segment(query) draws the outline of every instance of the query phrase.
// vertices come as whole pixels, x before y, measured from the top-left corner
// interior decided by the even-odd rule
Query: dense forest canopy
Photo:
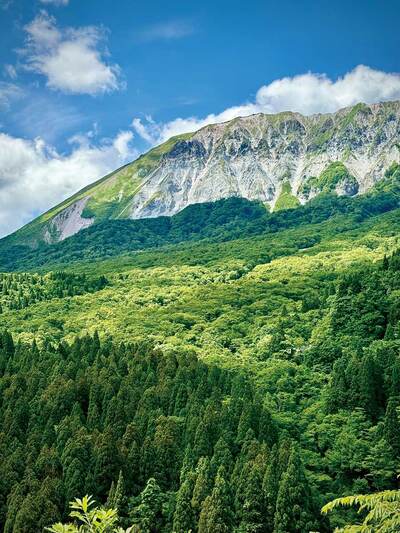
[[[36,533],[54,523],[68,520],[69,501],[90,493],[99,505],[118,510],[121,528],[132,526],[142,532],[263,532],[267,533],[328,532],[348,522],[349,514],[335,507],[326,517],[319,509],[333,498],[398,488],[400,449],[400,266],[398,169],[393,167],[385,180],[368,195],[350,199],[323,193],[307,206],[270,214],[259,204],[236,199],[190,208],[173,218],[148,221],[114,221],[110,229],[100,223],[59,244],[33,251],[11,249],[3,241],[0,281],[0,523],[5,533]]]

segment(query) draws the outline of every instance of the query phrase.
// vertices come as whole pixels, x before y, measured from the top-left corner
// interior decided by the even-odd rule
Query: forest
[[[173,216],[134,220],[111,220],[97,223],[61,242],[51,245],[43,244],[33,247],[14,243],[15,235],[8,236],[0,242],[0,268],[4,270],[17,270],[47,268],[51,265],[63,265],[83,261],[102,259],[131,252],[185,243],[202,242],[228,242],[233,240],[281,232],[287,229],[322,223],[335,217],[344,217],[356,227],[359,223],[372,216],[397,209],[399,204],[400,190],[400,165],[394,163],[385,173],[385,178],[374,186],[368,193],[354,198],[338,196],[330,190],[318,195],[305,205],[292,209],[280,210],[270,213],[261,202],[247,200],[243,198],[234,197],[208,203],[190,205],[181,212]],[[309,244],[299,241],[299,247],[305,247]],[[342,231],[338,225],[337,231]]]
[[[4,273],[0,275],[0,462],[0,523],[5,533],[35,533],[69,519],[70,502],[89,494],[98,505],[118,511],[120,527],[139,532],[268,533],[329,532],[361,519],[354,510],[335,508],[322,515],[321,508],[335,498],[398,489],[400,446],[400,266],[398,170],[393,168],[388,180],[371,193],[354,199],[323,195],[301,208],[267,214],[259,204],[233,200],[186,210],[176,219],[141,222],[115,221],[121,230],[111,247],[106,227],[95,226],[74,237],[38,251],[36,264],[33,252],[22,252],[11,266],[12,250],[2,255]],[[162,246],[153,240],[161,226],[168,236]],[[140,227],[140,247],[131,235]]]

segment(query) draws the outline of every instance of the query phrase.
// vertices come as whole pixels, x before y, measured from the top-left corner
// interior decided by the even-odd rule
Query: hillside
[[[13,238],[7,238],[0,241],[0,268],[4,270],[12,270],[60,268],[82,260],[95,261],[132,252],[140,252],[147,249],[198,241],[211,242],[227,242],[240,238],[272,234],[285,229],[300,227],[325,221],[332,221],[332,228],[336,218],[346,217],[346,223],[355,226],[367,218],[399,208],[400,192],[400,166],[394,163],[385,173],[384,178],[380,181],[365,194],[354,197],[339,196],[331,191],[324,192],[316,196],[303,206],[294,206],[290,209],[283,208],[270,214],[260,202],[234,197],[213,202],[191,205],[174,216],[134,220],[112,220],[100,222],[58,243],[47,245],[43,243],[33,250],[28,246],[14,243]],[[317,235],[310,239],[301,233],[295,248],[306,247],[320,241],[321,237]]]
[[[100,505],[117,510],[121,526],[152,533],[223,532],[297,533],[330,532],[347,522],[340,509],[322,517],[320,510],[330,499],[358,492],[369,493],[396,488],[400,449],[400,326],[400,165],[393,161],[372,185],[357,194],[341,194],[340,184],[353,183],[346,166],[337,160],[301,187],[307,202],[295,198],[296,187],[286,182],[272,212],[263,201],[233,196],[187,206],[175,214],[144,219],[108,219],[109,214],[59,242],[35,244],[23,239],[43,227],[40,219],[0,243],[0,461],[3,467],[0,488],[0,528],[6,533],[36,533],[53,523],[67,520],[69,500],[90,493]],[[101,189],[109,178],[95,185]]]
[[[34,248],[42,242],[51,243],[58,242],[92,225],[109,220],[149,218],[176,214],[189,205],[214,201],[230,197],[239,197],[263,202],[269,210],[286,208],[305,203],[322,192],[335,192],[340,195],[353,196],[367,191],[380,180],[393,162],[400,163],[400,102],[386,102],[370,105],[359,104],[332,114],[307,116],[288,112],[273,115],[259,114],[205,127],[196,132],[175,137],[84,189],[38,218],[7,239],[12,243],[29,245]]]
[[[397,486],[400,424],[396,412],[400,388],[399,325],[400,173],[394,164],[383,179],[366,194],[351,198],[326,192],[299,208],[268,213],[260,203],[236,198],[187,208],[173,217],[148,220],[121,220],[93,226],[63,241],[7,260],[9,270],[26,268],[32,272],[10,272],[0,275],[0,452],[3,476],[0,488],[0,523],[6,533],[35,533],[51,523],[66,519],[68,500],[89,492],[100,503],[117,507],[124,528],[134,523],[145,530],[161,532],[214,531],[219,523],[224,531],[328,532],[345,522],[339,510],[327,518],[320,515],[320,507],[334,497],[357,492],[369,492]]]

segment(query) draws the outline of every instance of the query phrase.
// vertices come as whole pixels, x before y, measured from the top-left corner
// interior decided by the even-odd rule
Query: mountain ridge
[[[176,136],[82,189],[13,234],[10,240],[36,247],[40,242],[51,243],[60,241],[95,223],[110,219],[129,218],[150,218],[177,213],[189,205],[217,200],[234,196],[261,201],[270,209],[292,207],[306,202],[321,192],[335,192],[340,195],[352,196],[368,191],[383,175],[393,162],[400,163],[400,102],[393,101],[369,105],[359,104],[331,113],[306,116],[295,112],[287,111],[276,114],[256,114],[206,126],[194,132]]]

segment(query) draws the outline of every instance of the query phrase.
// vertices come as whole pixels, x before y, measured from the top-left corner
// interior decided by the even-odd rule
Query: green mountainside
[[[397,488],[400,442],[400,166],[394,163],[376,185],[360,196],[339,196],[332,190],[346,174],[342,166],[331,167],[314,186],[322,191],[303,206],[294,207],[287,187],[279,210],[270,213],[261,202],[235,198],[189,206],[172,217],[102,221],[58,243],[40,246],[35,250],[7,238],[0,243],[0,438],[0,526],[5,533],[36,533],[56,522],[67,520],[69,500],[91,494],[99,504],[118,510],[121,527],[135,526],[133,531],[170,533],[253,532],[277,533],[330,532],[348,522],[340,508],[322,516],[320,508],[335,497]]]
[[[189,135],[182,135],[173,138],[146,153],[130,164],[124,166],[105,176],[94,183],[89,185],[34,220],[7,238],[12,243],[22,243],[34,248],[41,242],[52,242],[57,239],[57,230],[48,223],[54,218],[76,202],[84,200],[85,204],[81,213],[82,218],[89,220],[95,216],[97,222],[123,217],[124,211],[129,202],[136,193],[145,178],[159,163],[162,156],[166,153],[180,140],[186,139]],[[48,238],[44,239],[45,230],[49,231]]]
[[[273,213],[268,212],[260,201],[251,202],[245,199],[234,197],[210,203],[191,205],[172,217],[159,217],[151,219],[127,220],[108,220],[89,227],[61,242],[50,245],[43,244],[33,250],[29,246],[16,243],[13,235],[0,241],[0,269],[7,270],[41,268],[50,265],[57,267],[83,260],[96,260],[125,253],[189,241],[207,241],[220,242],[234,240],[240,237],[273,233],[283,229],[315,223],[330,219],[334,216],[347,215],[357,223],[369,216],[395,209],[399,205],[400,183],[400,165],[394,163],[385,173],[385,177],[367,193],[356,197],[338,196],[333,192],[332,180],[336,184],[345,172],[341,164],[331,165],[331,170],[323,174],[323,180],[320,193],[304,206],[300,206],[296,198],[291,195],[289,183],[284,188]],[[302,246],[301,237],[297,245]]]
[[[175,215],[192,205],[208,203],[234,197],[262,202],[269,211],[292,208],[307,202],[321,193],[332,193],[350,197],[367,192],[380,182],[391,165],[400,163],[400,101],[395,101],[369,105],[360,104],[331,113],[309,116],[288,112],[272,115],[260,114],[239,118],[220,124],[211,124],[195,132],[174,137],[85,188],[48,211],[7,238],[8,246],[27,246],[34,249],[43,244],[57,243],[87,228],[110,221],[153,218]]]

